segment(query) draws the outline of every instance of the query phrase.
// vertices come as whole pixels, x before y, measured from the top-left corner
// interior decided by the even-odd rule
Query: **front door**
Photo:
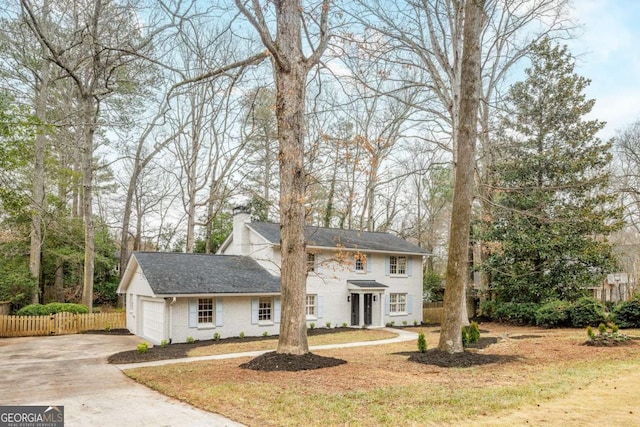
[[[354,326],[359,326],[359,294],[352,294],[350,295],[351,301],[351,325]]]
[[[371,325],[372,323],[372,294],[364,294],[364,324],[367,325]]]

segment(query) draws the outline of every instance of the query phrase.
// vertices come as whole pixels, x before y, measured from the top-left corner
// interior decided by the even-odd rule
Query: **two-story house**
[[[196,339],[210,339],[214,336],[229,337],[243,334],[247,336],[271,335],[279,333],[280,307],[280,224],[253,221],[247,208],[239,207],[234,210],[233,232],[225,241],[217,255],[166,253],[133,253],[117,292],[127,295],[127,327],[134,333],[156,343],[161,341],[184,342],[189,337]],[[368,232],[307,226],[305,230],[308,272],[306,279],[306,317],[309,325],[324,326],[380,327],[390,323],[401,325],[422,321],[422,264],[425,251],[417,246],[389,233]]]

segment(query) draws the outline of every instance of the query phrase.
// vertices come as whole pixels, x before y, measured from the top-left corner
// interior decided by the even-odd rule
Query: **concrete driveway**
[[[64,405],[65,426],[122,426],[237,426],[241,425],[219,415],[200,410],[151,390],[129,379],[115,366],[107,364],[106,359],[112,353],[134,349],[141,339],[131,336],[114,336],[83,334],[46,337],[0,338],[0,405]]]

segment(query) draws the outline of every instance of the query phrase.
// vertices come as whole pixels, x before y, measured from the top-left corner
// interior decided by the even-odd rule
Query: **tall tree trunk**
[[[39,303],[41,276],[41,250],[43,242],[42,217],[45,210],[45,186],[44,166],[47,138],[46,132],[47,112],[47,103],[49,94],[50,66],[49,61],[43,60],[40,70],[40,84],[36,83],[35,104],[35,113],[41,125],[40,125],[35,139],[33,173],[32,200],[32,216],[30,238],[30,259],[29,266],[32,277],[37,284],[32,297],[32,303]],[[42,12],[44,22],[48,22],[48,1],[44,1]],[[43,58],[47,48],[43,47]]]
[[[477,121],[481,83],[480,76],[480,39],[484,9],[484,0],[468,0],[465,5],[464,40],[461,71],[460,110],[452,215],[450,228],[449,249],[444,306],[445,317],[442,325],[438,348],[442,351],[454,353],[464,352],[461,338],[462,312],[464,307],[465,289],[468,281],[469,235],[471,220],[471,208],[474,190],[475,147],[477,135]]]
[[[92,204],[93,160],[93,143],[97,113],[97,105],[91,93],[83,95],[82,99],[83,103],[83,115],[84,123],[83,130],[84,144],[82,150],[82,206],[85,236],[85,250],[84,261],[83,282],[82,303],[92,310],[93,298],[94,270],[95,248],[95,231]]]
[[[282,284],[282,302],[280,335],[277,352],[297,355],[309,353],[306,330],[306,318],[298,313],[305,313],[306,281],[304,222],[305,175],[303,163],[304,156],[303,147],[303,129],[306,71],[296,58],[289,61],[289,70],[280,69],[276,71],[276,81],[277,93],[276,108],[280,145],[279,153],[280,179],[281,248],[282,254],[281,276]],[[279,31],[288,30],[300,34],[298,10],[290,5],[279,23]],[[287,52],[287,47],[283,45],[283,50]],[[292,39],[290,34],[286,39]]]

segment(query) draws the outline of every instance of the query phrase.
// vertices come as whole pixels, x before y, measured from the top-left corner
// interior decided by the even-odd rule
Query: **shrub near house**
[[[49,315],[64,312],[79,314],[88,314],[89,310],[86,306],[79,304],[54,302],[45,305],[37,304],[32,304],[24,307],[17,312],[17,316],[38,316]]]

